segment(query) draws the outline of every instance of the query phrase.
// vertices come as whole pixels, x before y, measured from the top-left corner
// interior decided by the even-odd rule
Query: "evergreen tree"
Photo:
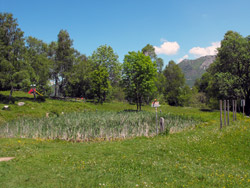
[[[11,99],[14,88],[19,88],[26,87],[30,85],[30,65],[26,62],[24,57],[26,52],[23,35],[23,33],[19,27],[16,19],[14,19],[12,14],[4,13],[0,13],[0,85],[1,89],[10,89],[10,97]]]

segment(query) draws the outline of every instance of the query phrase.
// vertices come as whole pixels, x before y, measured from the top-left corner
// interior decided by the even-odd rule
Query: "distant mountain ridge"
[[[192,88],[197,78],[201,78],[202,74],[204,74],[205,73],[207,68],[215,61],[216,56],[214,55],[207,55],[209,56],[205,56],[192,60],[185,59],[178,64],[179,66],[182,70],[185,76],[187,85],[191,86]]]

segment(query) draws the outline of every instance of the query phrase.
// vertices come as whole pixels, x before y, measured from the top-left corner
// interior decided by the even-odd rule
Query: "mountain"
[[[178,64],[179,66],[182,70],[185,76],[187,85],[188,85],[191,87],[194,85],[195,81],[197,78],[201,78],[202,74],[205,73],[206,69],[215,61],[216,56],[214,55],[207,55],[209,56],[204,56],[196,59],[194,60],[189,60],[185,59]]]

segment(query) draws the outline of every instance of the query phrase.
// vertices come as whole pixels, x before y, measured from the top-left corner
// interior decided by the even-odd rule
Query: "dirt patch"
[[[8,161],[14,159],[16,157],[0,157],[0,162],[4,161]]]

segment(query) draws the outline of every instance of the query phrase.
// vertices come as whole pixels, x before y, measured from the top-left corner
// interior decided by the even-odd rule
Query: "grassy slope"
[[[200,117],[208,122],[196,128],[187,130],[179,133],[151,138],[144,137],[118,141],[106,142],[73,143],[61,141],[22,139],[0,139],[0,157],[7,156],[16,156],[14,160],[0,163],[0,182],[3,187],[102,187],[106,186],[111,187],[144,187],[167,187],[250,187],[250,123],[249,119],[241,120],[220,131],[218,128],[218,112],[211,113],[199,112],[198,109],[184,108],[172,108],[164,105],[161,109],[161,111],[182,114],[186,114],[196,117]],[[107,104],[98,106],[91,105],[87,106],[88,109],[109,110],[111,109],[117,111],[130,108],[129,106],[118,104]],[[145,110],[155,110],[148,107],[144,107]],[[76,109],[74,104],[68,107]],[[62,107],[66,103],[62,103]]]

